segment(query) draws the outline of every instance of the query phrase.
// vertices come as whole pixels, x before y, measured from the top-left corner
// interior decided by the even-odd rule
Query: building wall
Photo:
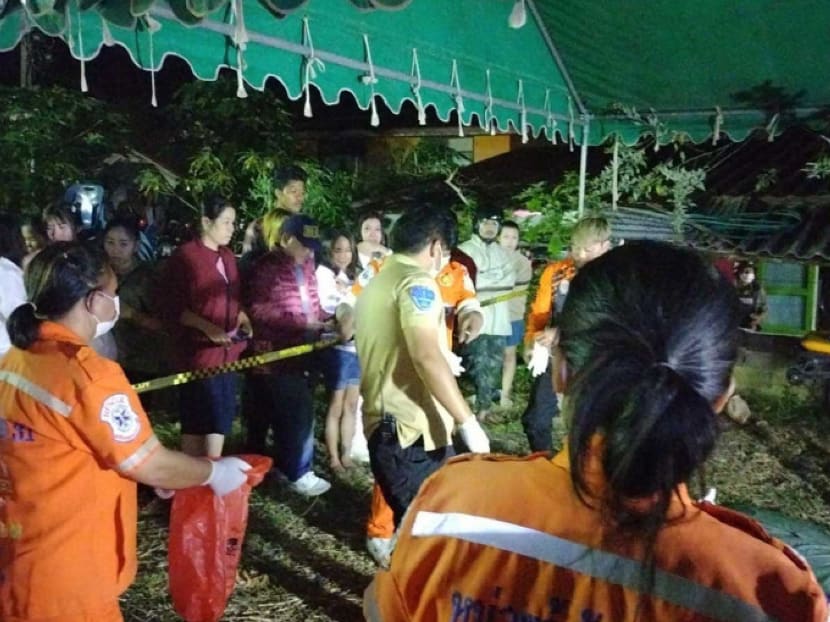
[[[511,152],[512,142],[511,135],[497,135],[495,136],[485,135],[473,137],[473,162],[479,162],[486,159],[506,153]]]

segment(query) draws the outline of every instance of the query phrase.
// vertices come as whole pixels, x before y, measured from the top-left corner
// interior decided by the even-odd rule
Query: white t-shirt
[[[11,347],[11,344],[6,325],[9,317],[16,308],[27,301],[23,278],[23,270],[8,259],[0,257],[0,323],[3,327],[0,331],[0,356],[4,355]]]
[[[321,264],[316,268],[316,274],[318,289],[318,294],[321,307],[327,314],[334,315],[337,307],[344,299],[350,293],[352,282],[344,272],[340,270],[336,275],[333,270]],[[344,349],[350,351],[354,351],[354,342],[350,341],[349,343],[336,346],[339,349]]]

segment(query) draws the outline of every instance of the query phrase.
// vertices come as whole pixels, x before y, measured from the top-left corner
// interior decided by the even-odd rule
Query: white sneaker
[[[328,481],[316,476],[313,471],[309,471],[295,481],[290,483],[291,489],[302,495],[311,497],[320,495],[328,491],[332,487]]]
[[[366,547],[371,556],[380,567],[385,569],[389,568],[393,546],[393,538],[366,537]]]
[[[367,446],[353,446],[350,452],[350,456],[353,461],[363,464],[369,464],[370,460],[369,451]]]

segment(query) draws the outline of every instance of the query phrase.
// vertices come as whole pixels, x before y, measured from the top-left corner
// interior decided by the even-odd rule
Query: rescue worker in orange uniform
[[[555,457],[466,456],[454,459],[424,483],[399,530],[390,570],[379,572],[365,594],[364,611],[369,621],[552,620],[566,622],[735,622],[739,621],[826,622],[827,600],[805,561],[749,517],[690,497],[685,483],[714,450],[719,430],[718,417],[735,386],[730,377],[737,354],[738,305],[732,287],[693,252],[654,242],[637,242],[614,250],[583,268],[575,278],[559,321],[560,337],[552,368],[555,381],[568,397],[566,417],[571,426],[566,449]],[[684,287],[677,287],[676,275],[684,275]]]
[[[226,494],[244,483],[249,465],[238,458],[225,458],[214,462],[165,449],[158,441],[136,395],[118,364],[98,355],[88,344],[113,326],[119,315],[116,276],[103,258],[76,242],[52,244],[32,259],[24,278],[29,301],[12,312],[8,326],[13,347],[0,364],[0,570],[0,620],[7,622],[114,622],[122,620],[117,598],[132,583],[136,570],[136,481],[171,490],[207,484],[218,494]]]
[[[466,267],[458,261],[450,259],[435,278],[443,302],[447,334],[447,347],[451,351],[456,328],[458,332],[457,338],[460,343],[470,342],[477,337],[483,323],[480,304],[476,297],[475,287]],[[374,559],[382,566],[387,566],[395,529],[393,512],[377,483],[373,487],[370,513],[366,524],[367,548]],[[373,259],[361,273],[352,288],[353,297],[345,303],[349,308],[353,308],[355,300],[362,290],[381,269],[384,263],[384,259]],[[457,238],[447,242],[454,248]],[[348,309],[340,309],[340,317],[343,317]]]
[[[546,371],[549,351],[555,344],[556,335],[555,324],[567,297],[570,283],[580,268],[590,261],[605,253],[610,247],[610,226],[604,218],[590,217],[577,222],[571,234],[571,249],[568,257],[548,264],[542,273],[536,295],[527,316],[524,353],[534,380],[527,406],[521,418],[524,430],[532,452],[543,451],[552,452],[552,434],[553,420],[559,413],[558,401]],[[532,357],[534,349],[539,353],[543,349],[540,366]]]

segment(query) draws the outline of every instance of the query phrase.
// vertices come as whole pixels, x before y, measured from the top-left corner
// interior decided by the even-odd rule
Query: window
[[[769,333],[795,335],[800,336],[815,329],[818,288],[818,267],[794,262],[766,261],[760,264],[758,270],[760,281],[766,291],[768,299],[768,313],[762,324],[762,332]]]

